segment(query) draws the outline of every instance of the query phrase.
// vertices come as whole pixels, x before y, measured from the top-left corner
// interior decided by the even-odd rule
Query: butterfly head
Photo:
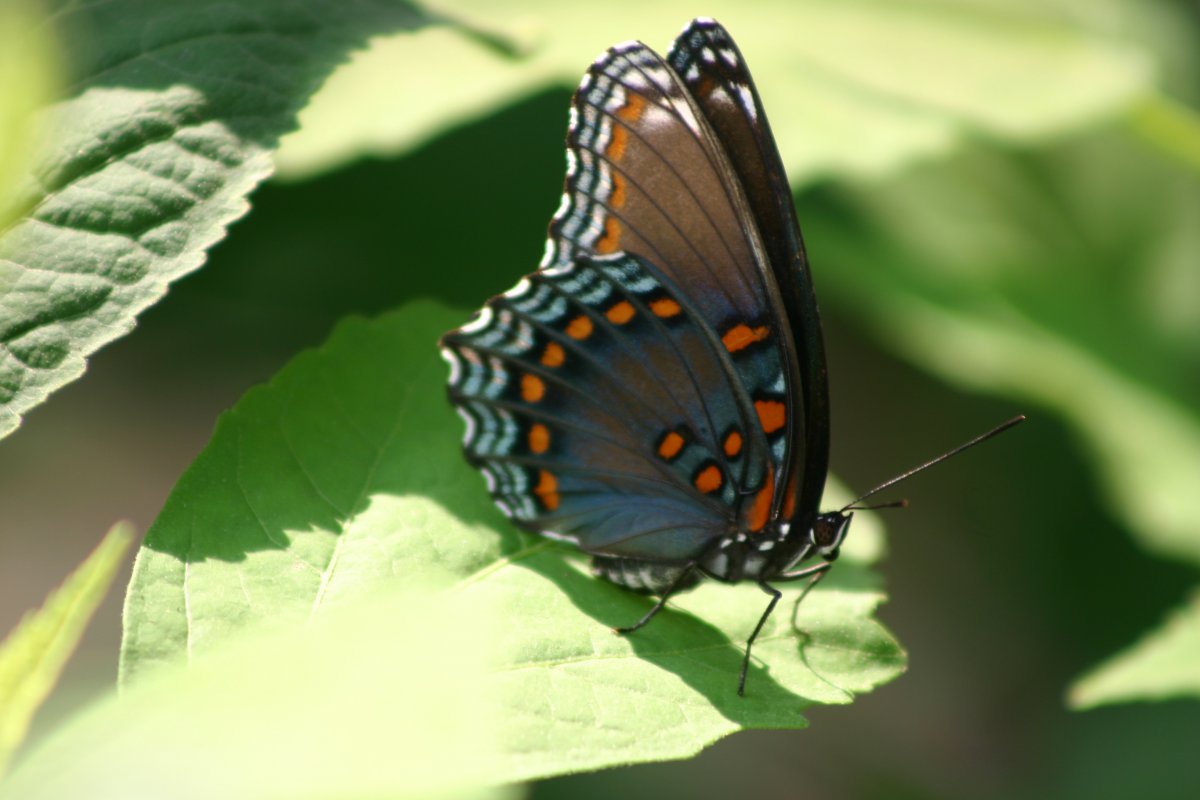
[[[768,545],[772,553],[771,563],[765,571],[775,580],[789,580],[809,574],[812,567],[800,568],[803,563],[814,557],[818,557],[825,562],[832,562],[838,558],[841,546],[849,530],[853,512],[846,509],[818,514],[810,525],[792,524],[784,522],[778,526],[775,543]]]
[[[838,557],[841,545],[847,535],[854,512],[835,511],[821,514],[817,516],[809,532],[811,549],[826,561],[833,561]]]

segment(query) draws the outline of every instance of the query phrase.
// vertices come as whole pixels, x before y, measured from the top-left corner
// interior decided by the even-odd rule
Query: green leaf
[[[917,158],[944,155],[962,141],[979,136],[1026,141],[1083,126],[1120,112],[1153,86],[1152,53],[1099,31],[1110,3],[1092,3],[1086,17],[1071,18],[1059,3],[967,0],[857,0],[752,4],[717,0],[701,10],[727,24],[752,67],[794,186],[830,174],[874,174],[894,169]],[[586,4],[528,0],[518,3],[458,0],[452,12],[492,38],[438,28],[382,39],[337,72],[301,116],[301,128],[286,139],[276,159],[285,178],[308,175],[369,152],[386,155],[401,152],[454,126],[550,86],[574,87],[591,59],[616,42],[639,38],[661,52],[697,10],[695,3],[612,0],[602,15]],[[398,82],[395,77],[420,72],[422,81]],[[499,37],[509,48],[490,44]]]
[[[0,232],[0,437],[16,428],[22,415],[60,386],[82,374],[88,354],[132,328],[136,315],[163,296],[169,283],[201,265],[205,250],[222,238],[228,225],[247,211],[246,195],[272,171],[270,153],[284,132],[295,127],[295,114],[332,68],[371,34],[418,27],[429,19],[408,4],[383,0],[312,0],[301,7],[287,0],[161,2],[144,0],[79,3],[60,0],[48,4],[54,26],[74,61],[67,95],[43,114],[47,140],[15,198],[23,213]]]
[[[431,604],[431,593],[414,589],[373,595],[348,603],[304,628],[254,625],[185,669],[165,670],[89,707],[43,741],[0,787],[0,797],[27,800],[58,798],[207,800],[211,798],[322,800],[329,798],[508,798],[518,793],[511,789],[490,789],[500,771],[496,708],[488,695],[485,670],[493,619],[491,612],[445,596]]]
[[[67,661],[77,646],[92,616],[107,592],[134,535],[128,525],[120,524],[111,529],[94,552],[46,600],[41,609],[29,613],[0,645],[0,777],[4,774],[9,759],[25,738],[34,715],[57,682]]]
[[[1196,592],[1184,606],[1174,611],[1166,622],[1129,649],[1103,663],[1075,682],[1070,692],[1069,701],[1074,708],[1085,709],[1112,703],[1200,696],[1200,635],[1200,592]]]
[[[424,302],[371,322],[349,320],[319,350],[302,354],[265,386],[252,391],[220,421],[211,443],[182,478],[145,540],[126,601],[121,680],[128,687],[174,662],[194,663],[257,619],[312,621],[380,584],[435,585],[494,616],[491,694],[500,702],[501,736],[506,758],[502,780],[513,781],[624,763],[687,756],[727,733],[750,727],[797,728],[807,724],[800,712],[811,703],[843,703],[901,673],[904,653],[871,614],[883,599],[863,559],[880,551],[878,539],[857,527],[833,574],[800,607],[796,631],[789,617],[799,592],[791,590],[756,644],[746,699],[735,695],[743,644],[766,605],[757,586],[706,585],[679,597],[655,622],[630,637],[615,636],[610,628],[635,621],[652,601],[590,577],[583,559],[573,548],[519,533],[491,506],[481,478],[461,458],[461,426],[444,398],[445,366],[436,358],[435,337],[467,317]]]

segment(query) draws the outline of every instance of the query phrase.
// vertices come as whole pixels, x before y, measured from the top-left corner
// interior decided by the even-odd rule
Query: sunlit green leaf
[[[93,614],[107,593],[114,576],[133,537],[128,525],[116,525],[106,536],[94,552],[47,599],[41,608],[28,614],[17,627],[0,645],[0,777],[4,772],[10,757],[26,736],[33,716],[56,684],[67,661],[76,648]]]
[[[496,708],[485,680],[494,620],[492,611],[412,587],[350,602],[304,627],[255,624],[184,668],[163,671],[88,708],[41,743],[0,788],[0,796],[19,800],[81,798],[104,800],[312,799],[341,798],[507,798],[518,791],[489,789],[501,772]]]
[[[1103,663],[1076,682],[1070,693],[1070,703],[1077,708],[1088,708],[1111,703],[1190,697],[1200,698],[1200,619],[1200,591],[1183,607],[1175,610],[1164,624],[1150,633],[1134,646]]]

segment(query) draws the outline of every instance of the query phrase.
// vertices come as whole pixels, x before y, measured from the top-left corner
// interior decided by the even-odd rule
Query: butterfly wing
[[[798,493],[797,516],[815,516],[828,471],[830,440],[830,412],[826,361],[821,326],[809,266],[787,178],[760,99],[742,55],[728,32],[713,19],[699,18],[688,25],[675,42],[666,60],[686,85],[698,108],[724,145],[734,171],[743,188],[766,249],[769,263],[792,329],[801,380],[802,402],[794,401],[795,408],[803,410],[802,435],[794,435],[785,471],[789,488],[787,494]]]
[[[580,252],[627,252],[645,258],[690,294],[703,321],[720,337],[771,447],[769,497],[755,497],[740,514],[744,529],[762,530],[764,504],[774,518],[785,501],[782,492],[775,491],[788,473],[789,446],[803,447],[804,426],[796,418],[804,409],[796,350],[786,312],[752,208],[726,148],[677,72],[648,48],[637,42],[613,47],[591,67],[574,99],[568,142],[569,167],[564,202],[552,224],[544,267],[567,264]]]
[[[737,452],[721,444],[746,425],[736,411],[748,402],[721,356],[720,346],[699,321],[692,302],[649,263],[623,253],[605,257],[582,257],[566,267],[534,272],[506,294],[490,299],[475,321],[442,337],[443,353],[451,364],[450,396],[468,425],[464,443],[468,459],[484,473],[495,501],[504,512],[529,530],[573,541],[592,553],[680,562],[695,560],[712,540],[730,528],[734,509],[750,481],[763,479],[750,468],[764,460],[765,439],[745,436]]]
[[[776,488],[784,473],[799,381],[791,331],[750,206],[724,149],[677,74],[650,49],[637,42],[613,47],[591,66],[574,98],[568,140],[568,172],[562,207],[553,219],[543,267],[505,295],[491,299],[478,319],[442,339],[452,365],[451,398],[467,421],[467,456],[483,471],[499,507],[528,529],[569,539],[588,552],[663,561],[694,561],[720,537],[734,530],[760,532],[782,502]]]

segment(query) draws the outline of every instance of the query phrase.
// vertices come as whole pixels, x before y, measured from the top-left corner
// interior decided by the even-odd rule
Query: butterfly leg
[[[791,624],[793,628],[806,637],[807,633],[799,630],[796,619],[800,605],[808,594],[827,573],[832,562],[826,562],[792,573],[786,573],[780,578],[792,580],[808,577],[809,579],[800,593],[793,608]]]
[[[637,622],[631,626],[617,627],[613,628],[614,633],[626,634],[636,631],[648,623],[653,617],[659,613],[673,594],[680,589],[691,586],[695,564],[687,565],[661,595],[657,603]]]
[[[770,594],[772,598],[748,640],[746,646],[738,684],[738,696],[744,696],[744,690],[750,658],[751,648],[766,621],[773,611],[776,605],[782,596],[781,592],[760,579],[758,585],[765,593]]]
[[[749,663],[751,647],[766,621],[782,596],[781,592],[763,581],[759,581],[758,585],[763,591],[772,596],[771,600],[747,642],[739,680],[738,694],[744,697],[744,689]],[[798,571],[780,574],[775,580],[796,580],[806,577],[810,577],[796,602],[796,609],[809,592],[828,571],[832,563],[827,561]],[[793,611],[793,628],[795,624],[794,612]]]

